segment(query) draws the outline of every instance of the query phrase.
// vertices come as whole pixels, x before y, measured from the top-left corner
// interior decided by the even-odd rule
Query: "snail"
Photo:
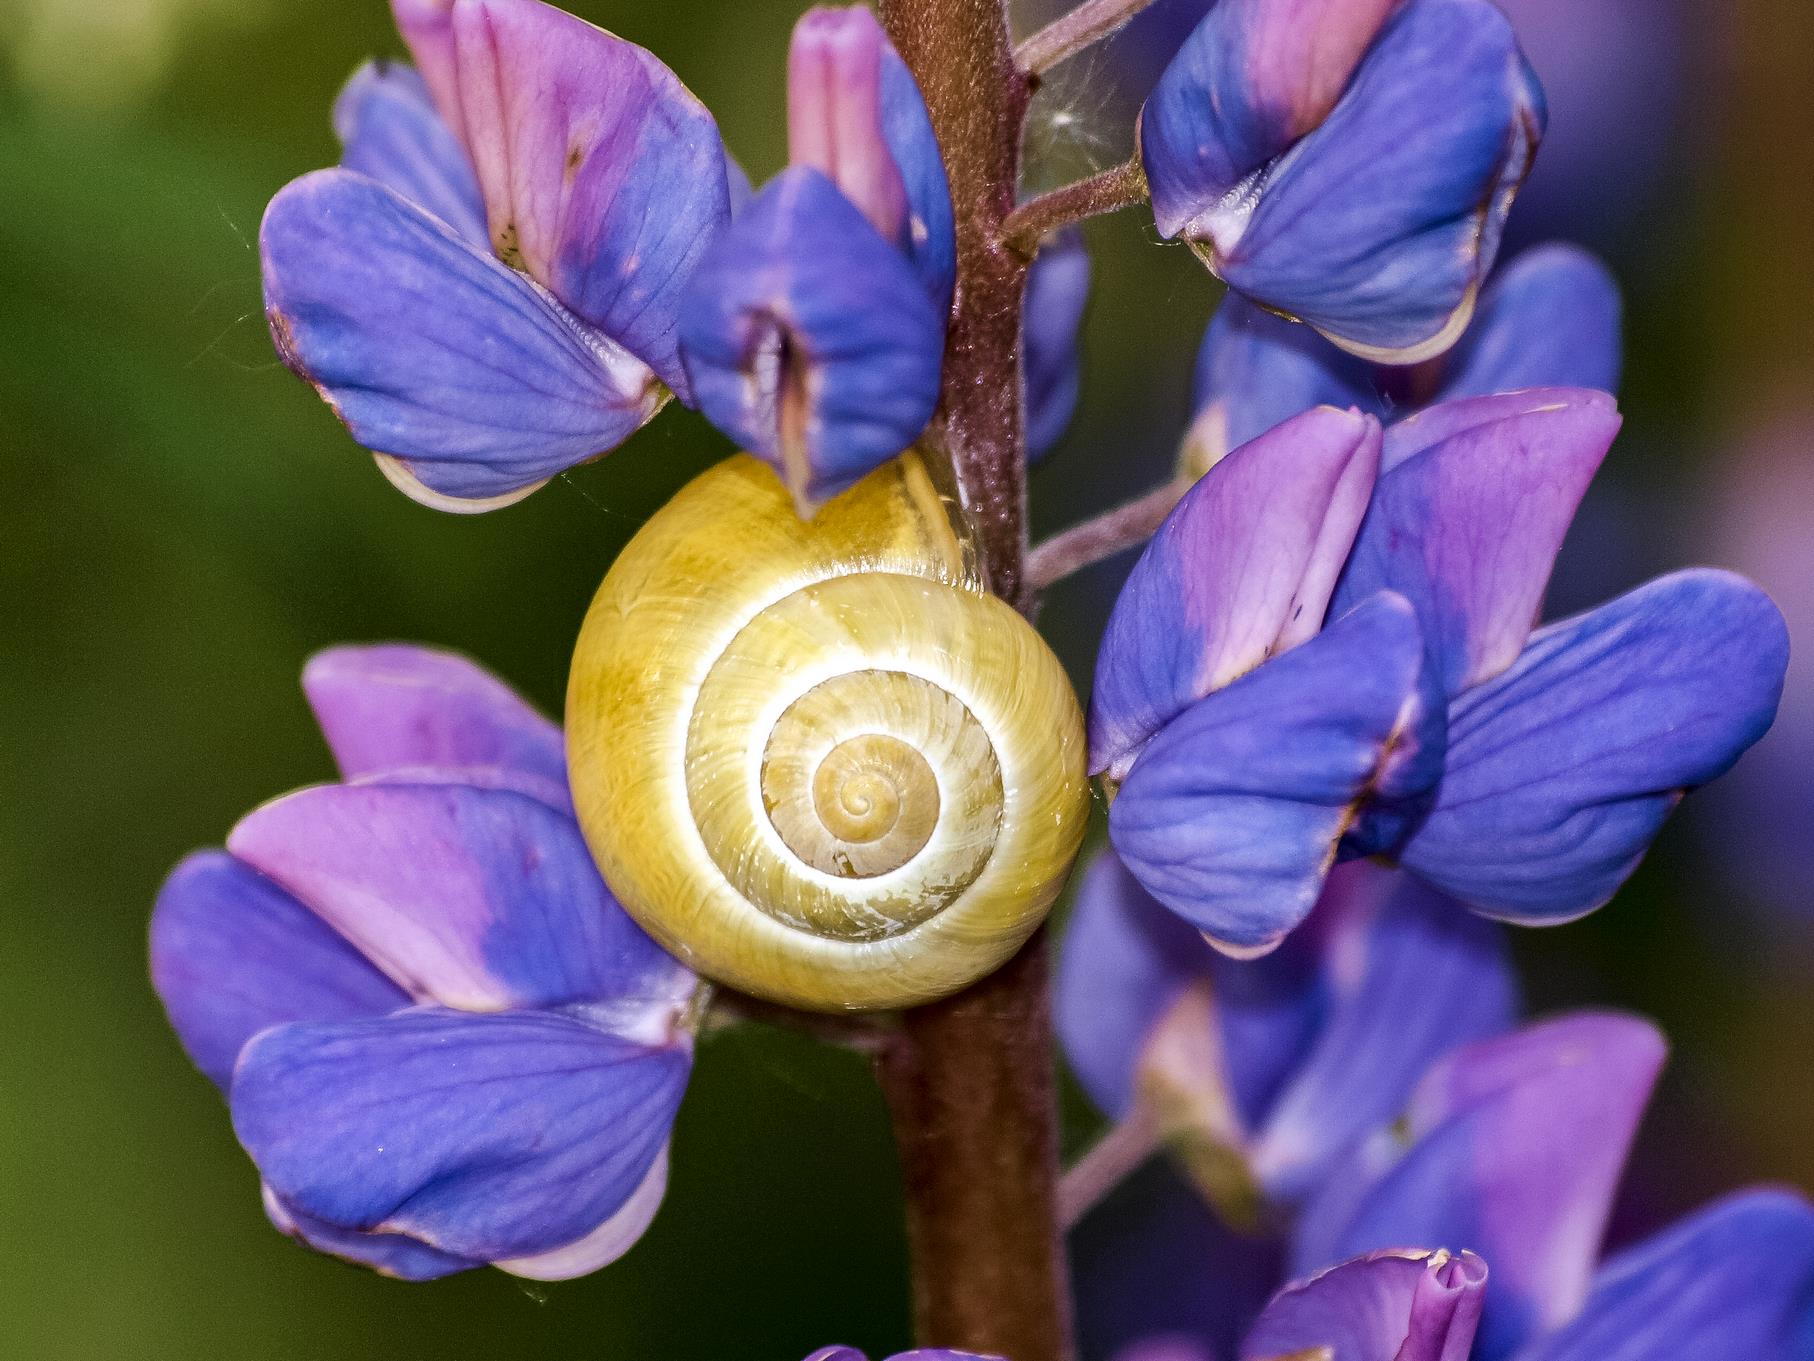
[[[920,456],[910,450],[801,521],[781,481],[759,460],[739,454],[693,480],[634,536],[605,576],[576,642],[566,716],[570,778],[580,825],[614,895],[661,944],[706,977],[769,1000],[819,1010],[898,1008],[946,996],[995,969],[1032,934],[1064,884],[1086,826],[1089,804],[1083,719],[1064,670],[1031,625],[985,589],[963,516],[937,490]]]

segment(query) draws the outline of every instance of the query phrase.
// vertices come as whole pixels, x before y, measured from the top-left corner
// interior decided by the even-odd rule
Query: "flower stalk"
[[[1043,238],[1067,226],[1144,202],[1148,195],[1147,180],[1137,155],[1116,166],[1027,200],[1009,214],[1002,227],[1005,246],[1031,260]]]
[[[1035,78],[1116,32],[1148,6],[1153,0],[1085,0],[1074,8],[1024,40],[1015,50],[1016,63],[1027,77]]]
[[[1029,554],[1026,571],[1030,586],[1037,592],[1148,540],[1193,483],[1191,479],[1180,476],[1142,496],[1063,531],[1034,547]]]
[[[915,1327],[920,1343],[1011,1356],[1018,1361],[1068,1361],[1072,1354],[1069,1296],[1057,1210],[1058,1126],[1047,953],[1043,931],[999,972],[956,997],[906,1012],[898,1040],[877,1064],[901,1158],[912,1264]],[[991,590],[1025,612],[1034,601],[1025,573],[1027,538],[1024,414],[1017,390],[1028,257],[1004,244],[1003,225],[1016,204],[1021,133],[1031,86],[1015,63],[1002,0],[880,0],[880,14],[893,42],[919,81],[945,161],[956,222],[959,283],[946,349],[940,410],[927,439],[977,528],[980,554]]]

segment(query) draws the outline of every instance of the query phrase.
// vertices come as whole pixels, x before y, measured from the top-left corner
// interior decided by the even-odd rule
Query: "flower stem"
[[[884,1055],[878,1069],[895,1128],[906,1198],[916,1334],[921,1345],[961,1348],[1024,1361],[1069,1361],[1072,1355],[1068,1290],[1058,1212],[1056,1096],[1049,1015],[1047,952],[1042,934],[1004,968],[957,997],[905,1013],[903,1040]]]
[[[900,1035],[877,1064],[900,1153],[912,1265],[915,1326],[921,1345],[974,1350],[1026,1361],[1071,1361],[1069,1297],[1057,1211],[1058,1120],[1046,950],[1042,931],[1005,967],[962,994],[903,1014]],[[992,591],[1026,612],[1035,603],[1024,576],[1027,538],[1025,455],[1020,380],[1021,319],[1028,260],[1003,244],[1002,225],[1016,203],[1023,119],[1032,88],[1013,60],[1003,0],[879,0],[879,12],[894,44],[920,83],[945,161],[957,226],[958,291],[947,340],[940,411],[924,444],[933,460],[939,460],[976,529],[980,558]]]
[[[1061,1222],[1067,1229],[1073,1227],[1092,1209],[1160,1149],[1162,1142],[1159,1124],[1142,1106],[1137,1105],[1127,1117],[1116,1124],[1064,1173],[1060,1184],[1059,1201]]]
[[[1013,63],[1002,0],[880,0],[880,14],[891,38],[920,83],[944,159],[957,228],[958,293],[947,337],[941,408],[925,441],[936,456],[942,449],[964,505],[975,524],[992,591],[1019,607],[1030,604],[1020,576],[1026,545],[1026,487],[1021,403],[1012,399],[1020,363],[1020,324],[1028,260],[1002,244],[1002,225],[1016,202],[1022,125],[1030,92]]]
[[[1016,47],[1014,54],[1017,65],[1029,77],[1039,75],[1114,33],[1149,5],[1154,0],[1085,0],[1080,4],[1026,39]]]
[[[1018,206],[1007,217],[1002,227],[1004,245],[1030,260],[1044,236],[1077,222],[1142,202],[1148,197],[1148,185],[1137,155],[1112,168],[1039,195]]]
[[[1149,539],[1192,483],[1179,477],[1139,498],[1057,534],[1031,549],[1025,573],[1032,589],[1040,591],[1073,574]]]

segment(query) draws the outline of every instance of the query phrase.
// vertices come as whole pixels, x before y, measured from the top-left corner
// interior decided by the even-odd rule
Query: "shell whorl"
[[[1062,669],[1030,625],[979,587],[964,537],[914,456],[886,467],[802,523],[774,474],[751,458],[734,458],[694,480],[637,535],[605,578],[577,645],[567,710],[571,777],[580,822],[615,894],[653,936],[706,975],[774,1000],[827,1009],[905,1006],[956,990],[1002,962],[1036,927],[1064,882],[1089,809],[1081,716]]]

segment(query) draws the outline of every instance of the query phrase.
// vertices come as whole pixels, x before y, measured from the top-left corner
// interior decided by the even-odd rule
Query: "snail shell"
[[[609,885],[628,911],[669,950],[704,975],[774,1001],[827,1010],[909,1006],[955,991],[997,967],[1033,932],[1063,885],[1085,829],[1089,801],[1082,716],[1064,670],[1027,621],[981,588],[966,534],[915,454],[891,462],[802,522],[779,479],[756,459],[738,455],[694,480],[634,537],[607,574],[581,630],[570,679],[567,724],[570,777],[580,823]]]

